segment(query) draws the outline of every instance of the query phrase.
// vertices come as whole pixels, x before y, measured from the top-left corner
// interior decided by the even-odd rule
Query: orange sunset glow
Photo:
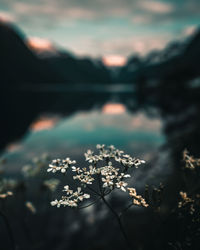
[[[103,60],[103,63],[107,66],[123,66],[125,65],[127,60],[124,56],[116,55],[110,55],[108,56],[104,56],[102,60]]]
[[[31,130],[35,132],[44,130],[48,130],[54,127],[57,121],[57,119],[55,118],[47,118],[43,117],[37,120],[33,123],[31,124],[30,129]]]
[[[38,52],[47,51],[54,52],[55,50],[55,49],[52,44],[49,40],[37,37],[30,37],[29,39],[28,37],[27,43],[28,47],[33,50]]]
[[[105,104],[102,108],[102,113],[107,114],[120,114],[125,113],[126,109],[126,108],[123,104],[117,103],[109,103]]]

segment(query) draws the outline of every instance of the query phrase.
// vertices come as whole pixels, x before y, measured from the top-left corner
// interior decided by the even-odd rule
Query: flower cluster
[[[74,164],[77,162],[73,160],[73,161],[69,159],[71,158],[67,158],[62,160],[60,159],[56,159],[51,162],[51,164],[49,164],[49,167],[47,171],[50,172],[52,171],[54,173],[58,171],[61,171],[61,173],[66,173],[67,169],[72,165],[70,164]]]
[[[195,210],[194,207],[194,200],[192,198],[188,197],[187,193],[182,191],[181,190],[180,195],[182,199],[183,200],[178,203],[178,208],[180,208],[184,207],[189,206],[190,212],[190,214],[193,214]]]
[[[64,185],[64,189],[65,195],[61,197],[63,198],[59,200],[57,200],[57,199],[51,202],[51,205],[54,206],[60,207],[62,205],[64,206],[77,207],[79,202],[82,201],[84,200],[82,199],[86,199],[90,198],[90,195],[82,192],[81,188],[79,187],[78,186],[77,191],[70,190],[69,186],[67,184],[65,187]]]
[[[97,148],[98,152],[96,155],[93,151],[89,150],[85,153],[85,160],[91,164],[87,167],[80,168],[72,165],[76,163],[68,158],[64,160],[59,159],[53,160],[49,167],[47,171],[54,173],[58,171],[65,173],[69,169],[72,171],[74,180],[79,182],[79,185],[83,188],[88,188],[91,192],[91,188],[95,194],[100,196],[104,196],[108,195],[111,191],[115,189],[119,189],[124,192],[126,192],[128,187],[128,183],[124,180],[132,176],[127,172],[130,172],[130,168],[137,168],[140,164],[145,163],[144,161],[130,156],[126,154],[121,150],[116,149],[113,145],[106,147],[104,144],[102,145],[97,144]],[[64,186],[64,191],[67,195],[63,196],[60,200],[51,201],[51,205],[54,206],[60,207],[61,205],[73,207],[77,207],[78,203],[84,199],[90,198],[90,194],[84,194],[81,189],[81,187],[78,187],[76,192],[71,191],[68,185]],[[135,194],[135,200],[134,204],[138,205],[147,206],[147,204],[142,197]],[[95,192],[91,187],[96,182],[95,187],[100,187]],[[129,194],[132,196],[133,192],[129,190]]]
[[[140,195],[138,195],[135,188],[128,188],[129,192],[129,194],[132,198],[133,196],[133,204],[144,207],[148,207],[149,206],[146,202],[144,198]]]
[[[145,162],[146,161],[134,158],[127,154],[124,154],[124,151],[116,149],[113,145],[106,147],[104,143],[103,145],[97,144],[97,146],[96,146],[100,153],[95,155],[93,151],[89,150],[85,154],[86,161],[87,161],[90,163],[96,163],[105,159],[106,161],[114,160],[120,163],[126,168],[132,167],[133,166],[138,167],[140,164],[145,163]]]
[[[187,168],[191,170],[192,170],[196,169],[197,165],[199,168],[200,164],[200,159],[197,159],[192,156],[190,156],[188,151],[185,149],[183,153],[183,159],[185,162],[185,168]]]

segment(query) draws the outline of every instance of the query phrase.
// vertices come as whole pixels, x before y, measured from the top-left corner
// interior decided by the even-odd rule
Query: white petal
[[[55,200],[51,202],[52,207],[53,206],[57,205],[58,201],[59,200]]]
[[[64,186],[65,191],[68,191],[69,190],[69,186],[67,185]]]
[[[129,174],[127,174],[123,176],[126,178],[131,177]]]
[[[90,199],[90,195],[88,194],[84,194],[84,198],[88,199],[89,197]]]
[[[107,187],[108,186],[106,182],[103,184],[103,187]]]
[[[125,192],[126,192],[126,190],[122,185],[121,190]]]

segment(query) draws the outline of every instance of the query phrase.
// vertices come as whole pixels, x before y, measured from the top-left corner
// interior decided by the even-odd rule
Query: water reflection
[[[15,147],[10,145],[5,154],[8,159],[8,170],[17,173],[23,164],[30,162],[30,159],[39,155],[43,152],[46,152],[53,157],[64,157],[69,156],[73,158],[78,159],[83,163],[83,159],[81,157],[87,148],[94,148],[97,143],[103,144],[104,143],[108,145],[113,144],[133,155],[144,157],[148,162],[158,151],[160,146],[164,143],[165,139],[162,133],[162,123],[159,117],[153,119],[148,117],[142,112],[134,113],[130,113],[122,103],[107,103],[100,109],[94,109],[90,111],[78,111],[73,115],[69,117],[63,118],[58,121],[58,117],[40,117],[36,122],[31,125],[29,131],[26,136],[20,144],[20,147]]]

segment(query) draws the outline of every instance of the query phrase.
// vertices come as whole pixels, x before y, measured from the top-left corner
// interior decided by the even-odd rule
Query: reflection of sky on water
[[[148,160],[149,156],[157,151],[159,146],[164,142],[164,137],[161,132],[161,121],[158,119],[150,119],[143,113],[137,113],[133,114],[129,113],[125,110],[116,114],[110,114],[109,112],[105,112],[105,106],[102,111],[78,112],[71,117],[60,120],[55,127],[44,130],[32,131],[29,132],[16,150],[6,153],[8,160],[8,166],[16,169],[25,163],[30,162],[33,157],[38,156],[45,152],[49,153],[53,157],[64,157],[69,156],[74,159],[82,161],[83,154],[87,148],[94,148],[96,144],[113,144],[117,147],[124,150],[132,155],[141,156]]]
[[[19,170],[25,165],[31,163],[32,159],[41,155],[46,152],[49,153],[51,158],[64,157],[69,156],[77,161],[77,165],[83,167],[85,163],[83,153],[89,148],[94,149],[97,143],[113,144],[117,147],[132,155],[146,160],[147,164],[143,164],[140,168],[134,169],[132,177],[127,180],[130,187],[136,187],[140,194],[144,188],[145,184],[151,183],[157,185],[170,170],[159,162],[168,162],[162,158],[167,156],[159,151],[160,146],[166,141],[162,133],[162,124],[159,118],[152,119],[148,117],[143,113],[130,113],[124,108],[118,104],[114,107],[113,104],[105,104],[101,110],[96,110],[85,112],[77,112],[72,116],[59,120],[55,117],[39,118],[30,128],[29,132],[19,145],[13,145],[14,149],[7,153],[7,167],[6,172],[11,175],[19,175]],[[85,210],[80,210],[80,213],[74,213],[74,211],[69,209],[66,213],[56,217],[53,209],[52,214],[49,218],[51,225],[59,222],[63,227],[62,232],[66,242],[66,236],[68,244],[70,244],[72,236],[80,233],[82,240],[89,236],[93,239],[101,241],[109,240],[106,232],[102,233],[101,229],[107,222],[110,217],[110,213],[102,203],[99,203]],[[126,198],[129,194],[116,190],[108,197],[109,202],[115,202],[116,207],[124,208],[129,204],[130,200]],[[47,173],[45,168],[44,173],[45,178],[60,178],[62,186],[67,184],[73,187],[73,184],[70,171],[66,176],[55,176],[51,173]],[[36,191],[29,199],[34,201],[38,201],[38,195]],[[35,190],[37,190],[37,186],[36,177],[30,185]],[[118,233],[111,223],[108,227],[112,231],[114,236]],[[53,239],[58,232],[53,229],[48,233],[53,237],[48,237]],[[80,240],[82,249],[84,248],[83,244],[87,244],[88,241]],[[66,243],[64,242],[64,247],[54,249],[66,249]],[[54,195],[53,199],[58,196]],[[116,108],[114,113],[113,108]]]

